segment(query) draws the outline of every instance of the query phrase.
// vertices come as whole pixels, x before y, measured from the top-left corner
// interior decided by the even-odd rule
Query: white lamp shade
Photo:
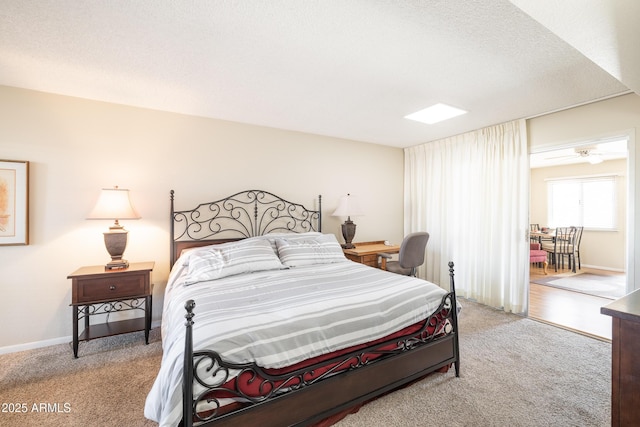
[[[125,189],[116,188],[109,189],[102,189],[101,193],[95,206],[91,213],[89,214],[88,219],[107,219],[111,220],[128,219],[139,219],[140,217],[133,207],[130,200],[129,194],[129,190]]]
[[[355,196],[348,194],[346,196],[342,196],[339,201],[338,206],[331,216],[351,217],[352,216],[360,216],[364,215],[359,205]]]

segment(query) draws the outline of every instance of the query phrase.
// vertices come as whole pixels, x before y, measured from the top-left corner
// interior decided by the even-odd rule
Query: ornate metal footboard
[[[274,375],[253,363],[235,364],[225,362],[215,351],[207,350],[193,351],[192,331],[195,303],[192,299],[186,303],[186,332],[184,361],[183,426],[204,425],[254,425],[258,426],[307,425],[408,383],[438,369],[454,364],[455,375],[459,376],[460,361],[459,356],[457,312],[453,263],[450,262],[450,292],[444,296],[438,309],[422,322],[419,330],[335,357],[283,374]],[[240,399],[243,403],[238,409],[228,412],[222,410],[222,398]],[[206,401],[208,409],[202,413],[197,407]],[[232,372],[236,377],[230,383]]]

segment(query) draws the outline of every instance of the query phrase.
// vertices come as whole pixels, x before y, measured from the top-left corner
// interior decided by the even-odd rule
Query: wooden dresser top
[[[603,314],[640,323],[640,290],[636,290],[621,298],[605,306],[601,307],[601,314]]]

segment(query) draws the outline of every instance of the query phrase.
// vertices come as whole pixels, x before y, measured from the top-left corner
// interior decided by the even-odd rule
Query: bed
[[[364,403],[434,372],[454,366],[457,377],[460,368],[453,266],[451,262],[449,291],[429,282],[380,270],[347,260],[333,234],[322,233],[321,195],[312,210],[263,190],[247,190],[185,211],[174,210],[174,191],[170,197],[171,240],[170,257],[172,267],[165,294],[162,325],[163,355],[161,367],[145,405],[145,416],[164,426],[253,426],[328,425]]]

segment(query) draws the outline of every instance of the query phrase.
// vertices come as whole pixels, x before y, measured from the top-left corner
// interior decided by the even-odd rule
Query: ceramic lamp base
[[[345,244],[340,246],[346,249],[351,249],[356,247],[352,243],[354,236],[355,238],[356,225],[349,219],[342,224],[341,228],[343,237],[345,241]]]
[[[117,229],[111,228],[109,232],[103,233],[105,245],[107,250],[111,256],[111,261],[105,265],[105,270],[124,269],[128,268],[129,264],[128,262],[122,258],[127,245],[127,238],[128,232],[121,228]]]

